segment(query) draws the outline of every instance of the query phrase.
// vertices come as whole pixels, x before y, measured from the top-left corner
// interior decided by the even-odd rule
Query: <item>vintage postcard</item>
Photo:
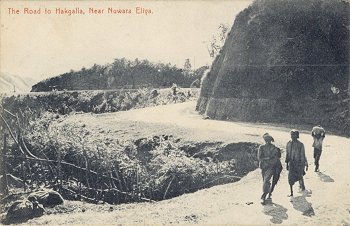
[[[295,0],[169,1],[43,0],[0,0],[0,101],[0,223],[6,225],[274,225],[350,225],[350,181],[349,177],[350,117],[350,4],[348,0]]]

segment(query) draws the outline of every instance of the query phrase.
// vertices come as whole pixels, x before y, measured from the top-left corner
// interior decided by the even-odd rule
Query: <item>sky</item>
[[[218,1],[82,1],[67,0],[63,1],[7,1],[1,0],[1,36],[0,49],[1,57],[0,72],[17,75],[23,78],[33,78],[37,81],[73,70],[79,70],[83,67],[90,68],[94,63],[99,64],[111,63],[115,58],[140,59],[147,59],[152,62],[171,63],[183,68],[186,57],[190,59],[192,66],[196,68],[207,64],[211,65],[212,60],[208,53],[207,46],[213,35],[218,33],[218,26],[222,23],[231,27],[237,14],[251,3],[251,0]],[[55,13],[57,8],[71,10],[83,10],[85,14],[72,15]],[[108,8],[119,9],[130,9],[132,14],[108,14]],[[100,14],[89,13],[90,8],[97,10]],[[145,10],[139,10],[140,14],[136,14],[136,6]],[[45,13],[45,9],[51,10],[51,14]],[[145,14],[146,9],[153,13]]]

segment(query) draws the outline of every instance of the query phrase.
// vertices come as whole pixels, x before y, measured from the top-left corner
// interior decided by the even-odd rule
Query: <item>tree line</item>
[[[31,91],[34,92],[58,90],[72,90],[117,89],[124,88],[133,89],[143,87],[153,87],[158,88],[171,86],[173,82],[182,87],[190,87],[195,80],[199,81],[208,66],[201,67],[196,70],[193,70],[186,68],[186,70],[179,68],[175,65],[160,63],[153,63],[147,60],[140,60],[137,58],[134,60],[130,60],[123,58],[119,59],[115,59],[114,62],[104,65],[99,65],[95,64],[90,68],[86,69],[85,67],[78,71],[71,71],[45,80],[38,83],[33,86]]]

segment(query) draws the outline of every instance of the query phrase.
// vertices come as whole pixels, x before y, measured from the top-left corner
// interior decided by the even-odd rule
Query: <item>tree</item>
[[[185,61],[184,68],[184,75],[186,76],[190,76],[194,73],[192,71],[192,66],[190,62],[190,59],[187,58]]]
[[[185,60],[184,69],[186,71],[191,71],[191,68],[192,66],[189,59],[188,58]]]
[[[219,53],[223,46],[227,36],[228,26],[224,24],[221,23],[218,28],[218,29],[217,33],[213,35],[207,47],[210,57],[213,58]]]

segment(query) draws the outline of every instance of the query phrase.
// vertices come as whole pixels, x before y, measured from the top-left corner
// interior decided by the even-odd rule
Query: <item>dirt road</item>
[[[154,203],[125,204],[113,207],[113,211],[107,211],[108,207],[86,204],[80,204],[88,211],[54,215],[46,215],[28,222],[34,224],[102,224],[107,225],[114,224],[118,225],[123,224],[187,224],[192,223],[217,225],[222,224],[264,225],[269,224],[302,225],[350,225],[350,165],[350,139],[338,136],[327,135],[324,144],[324,149],[320,163],[320,172],[313,172],[312,141],[309,131],[301,131],[300,140],[305,144],[309,166],[309,170],[305,177],[306,192],[301,193],[296,192],[293,199],[286,197],[289,191],[286,169],[282,171],[281,179],[277,186],[273,195],[272,203],[264,206],[259,203],[262,187],[262,181],[259,169],[252,172],[238,182],[214,187],[168,200]],[[290,137],[289,132],[291,128],[279,126],[272,126],[267,124],[239,123],[211,120],[205,120],[194,111],[195,102],[187,102],[187,103],[155,107],[122,112],[97,115],[85,114],[68,117],[64,123],[78,123],[85,124],[90,127],[98,127],[103,128],[107,131],[119,131],[118,136],[130,132],[128,136],[135,136],[156,133],[173,133],[177,136],[189,137],[194,140],[211,140],[227,142],[242,142],[247,141],[263,143],[261,135],[268,131],[274,138],[277,146],[284,148]],[[294,190],[298,190],[296,184]],[[68,202],[72,205],[76,202]]]

